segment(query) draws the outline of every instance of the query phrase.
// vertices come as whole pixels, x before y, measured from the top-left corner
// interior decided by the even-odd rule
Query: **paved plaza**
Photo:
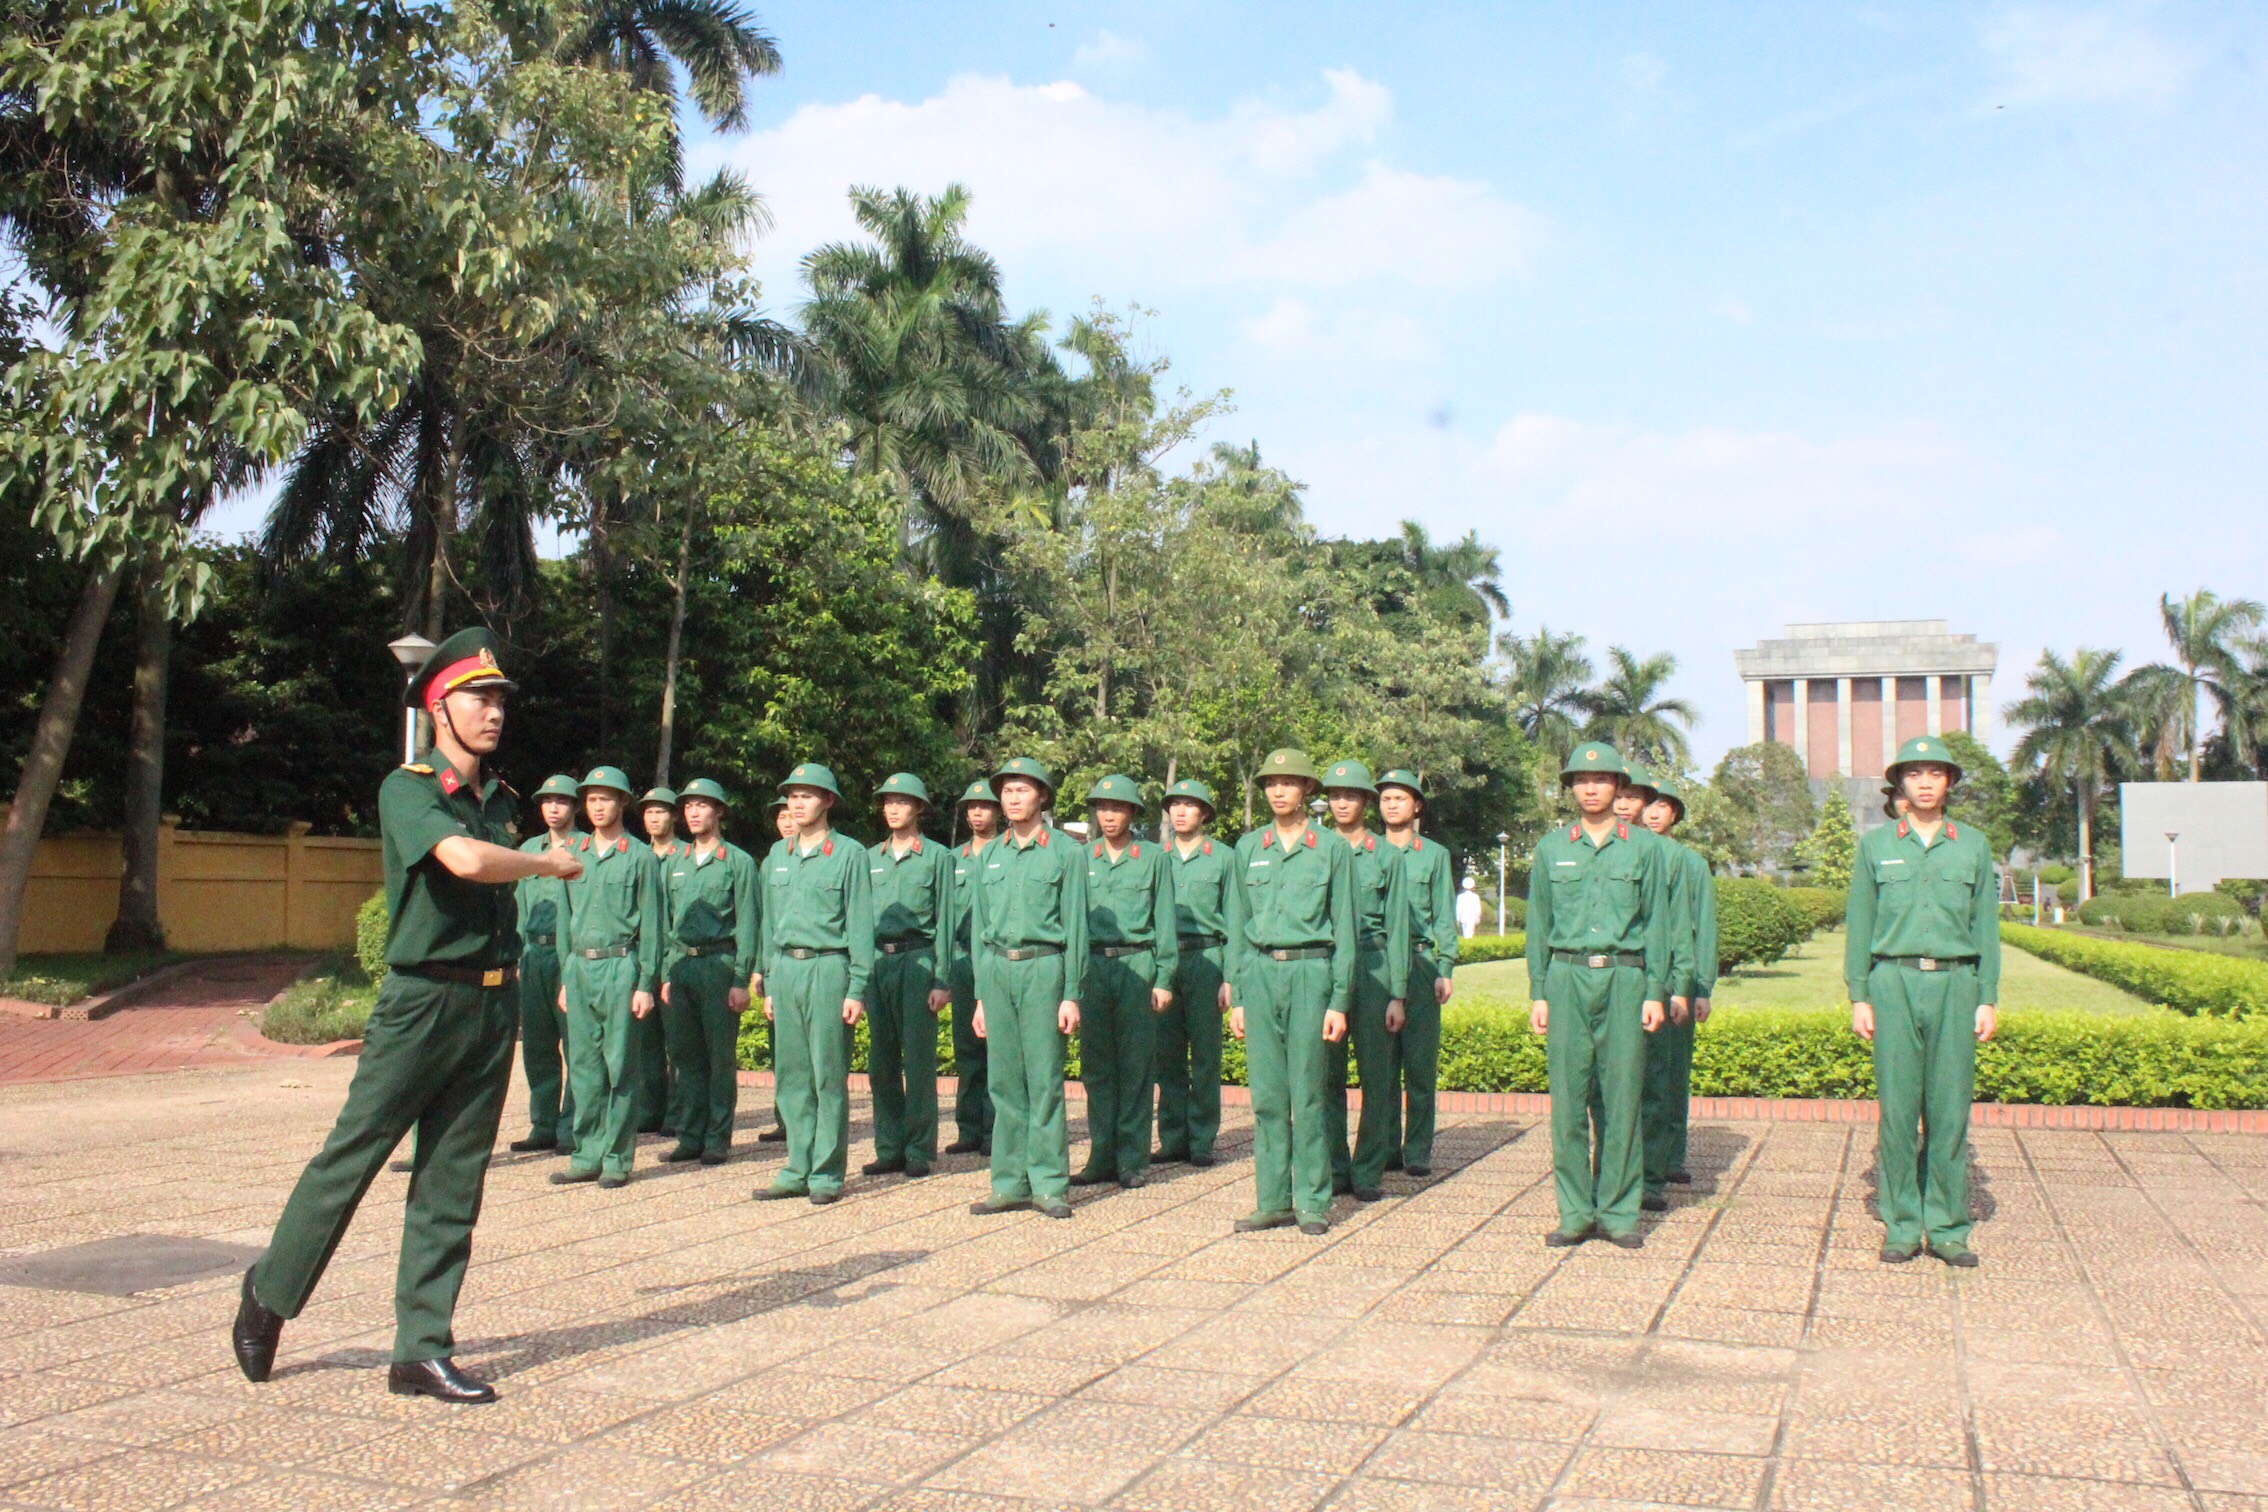
[[[1074,1221],[969,1216],[985,1185],[975,1159],[951,1157],[930,1180],[855,1179],[843,1204],[751,1203],[779,1148],[748,1146],[725,1168],[655,1167],[658,1141],[641,1142],[639,1179],[620,1193],[546,1185],[553,1158],[499,1158],[459,1321],[460,1362],[499,1383],[497,1406],[456,1409],[385,1393],[394,1255],[406,1176],[383,1175],[265,1387],[243,1382],[226,1349],[235,1274],[124,1297],[0,1282],[0,1505],[48,1508],[626,1507],[800,1509],[1256,1508],[1431,1509],[1626,1507],[2268,1509],[2268,1138],[1995,1129],[1979,1131],[1980,1272],[1876,1263],[1868,1126],[1763,1122],[1696,1127],[1696,1178],[1638,1252],[1540,1245],[1552,1217],[1545,1138],[1530,1119],[1450,1119],[1440,1175],[1365,1209],[1343,1200],[1330,1236],[1228,1234],[1250,1203],[1249,1125],[1238,1108],[1220,1168],[1165,1167],[1146,1190],[1082,1196]],[[174,1235],[256,1247],[339,1104],[352,1061],[281,1062],[0,1088],[0,1263],[123,1235]]]

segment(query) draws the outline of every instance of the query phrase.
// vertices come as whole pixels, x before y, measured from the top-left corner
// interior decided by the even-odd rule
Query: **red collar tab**
[[[1413,853],[1421,851],[1423,847],[1423,841],[1422,836],[1413,836],[1412,842],[1410,848]]]
[[[1579,820],[1571,826],[1568,836],[1570,840],[1577,840],[1581,838],[1582,828],[1581,822]]]
[[[1618,820],[1616,830],[1617,838],[1627,840],[1630,836],[1630,830],[1627,822]]]
[[[1201,849],[1203,854],[1210,855],[1213,849],[1210,840],[1208,839],[1201,842]]]
[[[826,840],[823,840],[820,851],[823,856],[831,857],[833,850],[833,842],[831,834]]]
[[[619,836],[615,844],[615,851],[619,854],[626,854],[630,847],[628,835]]]
[[[1374,852],[1376,847],[1376,836],[1366,835],[1364,842],[1364,849],[1369,852]]]
[[[909,853],[916,855],[921,853],[923,845],[923,837],[917,834],[909,849]]]
[[[1093,854],[1095,858],[1100,859],[1104,857],[1105,853],[1105,846],[1103,842],[1096,842]]]
[[[1897,834],[1899,838],[1906,838],[1910,832],[1910,822],[1902,818],[1899,822],[1897,830]]]
[[[1048,844],[1048,833],[1044,828],[1037,837],[1036,843],[1042,848],[1046,848]]]
[[[1138,842],[1129,847],[1129,854],[1132,859],[1139,859],[1141,854]]]
[[[584,834],[576,843],[576,849],[587,852],[591,849],[591,838],[588,834]]]
[[[465,784],[454,767],[445,765],[440,768],[439,781],[444,793],[452,796],[460,790]]]
[[[1958,838],[1957,829],[1953,821],[1948,819],[1944,827],[1945,837],[1950,841]]]
[[[1315,848],[1318,842],[1317,837],[1313,830],[1310,829],[1305,832],[1304,839],[1305,843],[1308,848]]]

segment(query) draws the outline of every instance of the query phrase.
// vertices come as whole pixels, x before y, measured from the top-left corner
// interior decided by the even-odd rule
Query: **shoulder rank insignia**
[[[404,769],[422,775],[430,776],[434,774],[434,768],[429,764],[413,762],[404,764]]]

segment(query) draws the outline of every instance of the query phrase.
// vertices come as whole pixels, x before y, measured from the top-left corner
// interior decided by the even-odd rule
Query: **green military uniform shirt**
[[[585,868],[581,877],[565,884],[560,949],[562,956],[584,951],[628,948],[637,968],[633,990],[658,991],[664,929],[661,872],[651,847],[624,834],[604,845],[587,833],[577,841],[574,852]]]
[[[468,881],[452,873],[431,854],[442,841],[459,835],[502,846],[511,846],[518,802],[507,785],[490,776],[478,790],[463,782],[453,767],[418,764],[396,768],[383,780],[379,798],[385,891],[390,919],[385,959],[389,966],[407,968],[428,964],[483,967],[516,963],[520,949],[514,888]]]
[[[1541,998],[1552,952],[1643,955],[1647,1001],[1665,1000],[1671,978],[1670,856],[1650,832],[1618,819],[1606,833],[1604,844],[1593,844],[1579,820],[1563,830],[1555,828],[1539,841],[1532,864],[1527,939],[1531,991]]]
[[[1678,863],[1674,891],[1681,943],[1682,972],[1672,990],[1675,994],[1689,998],[1713,997],[1718,974],[1718,930],[1714,879],[1707,860],[1697,850],[1669,837],[1662,837]]]
[[[933,944],[938,961],[949,958],[958,929],[955,917],[955,855],[952,849],[920,835],[902,854],[896,851],[893,840],[887,836],[869,848],[869,877],[877,941],[893,943],[927,940]]]
[[[872,892],[866,848],[832,831],[807,850],[800,837],[775,842],[765,862],[759,953],[768,979],[775,962],[791,949],[845,953],[850,967],[846,997],[864,1001],[876,953]]]
[[[1383,950],[1387,958],[1386,983],[1389,999],[1407,1000],[1410,984],[1412,928],[1416,914],[1405,899],[1406,875],[1394,847],[1377,834],[1366,830],[1356,841],[1338,837],[1352,852],[1357,937],[1361,947]]]
[[[1310,823],[1285,850],[1272,823],[1239,839],[1227,893],[1228,975],[1238,1002],[1245,998],[1244,979],[1273,950],[1329,946],[1332,950],[1330,1012],[1349,1013],[1357,947],[1352,852],[1344,843],[1326,843]]]
[[[734,984],[745,987],[756,968],[761,913],[755,861],[746,851],[728,841],[722,841],[705,855],[689,842],[677,845],[663,865],[665,910],[663,975],[680,960],[688,958],[687,946],[712,955],[729,945]]]
[[[1068,1002],[1081,999],[1089,952],[1085,856],[1077,841],[1050,825],[1028,842],[1020,842],[1012,831],[993,840],[977,858],[978,879],[971,895],[971,949],[975,952],[1053,945],[1064,951],[1062,998]]]
[[[1174,840],[1164,842],[1163,848],[1172,866],[1176,935],[1226,943],[1225,917],[1229,848],[1205,836],[1185,854]]]
[[[1452,976],[1457,957],[1460,934],[1455,918],[1455,890],[1450,852],[1444,845],[1415,834],[1407,847],[1399,848],[1405,895],[1411,914],[1411,943],[1430,954],[1440,976]],[[1417,984],[1421,988],[1430,992],[1430,984]]]
[[[551,947],[556,948],[558,935],[565,912],[565,881],[547,876],[533,876],[521,880],[515,886],[518,926],[524,941],[531,942],[548,938]],[[548,830],[522,843],[518,848],[523,853],[540,855],[552,848]]]
[[[1874,960],[1883,957],[1975,958],[1981,1002],[1996,1003],[2000,976],[1999,900],[1998,879],[1989,847],[1981,831],[1947,820],[1933,843],[1925,844],[1909,819],[1873,829],[1861,840],[1854,865],[1846,917],[1846,984],[1854,1001],[1868,1001],[1867,977]]]
[[[1153,987],[1171,991],[1179,954],[1178,927],[1173,874],[1161,845],[1129,838],[1126,848],[1113,860],[1104,841],[1096,840],[1087,847],[1086,885],[1089,947],[1137,946],[1150,948],[1153,955],[1151,975]]]

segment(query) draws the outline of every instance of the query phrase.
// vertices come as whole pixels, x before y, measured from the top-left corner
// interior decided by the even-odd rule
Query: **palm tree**
[[[1507,689],[1515,722],[1534,741],[1562,761],[1580,738],[1579,716],[1583,715],[1586,690],[1595,670],[1584,652],[1585,638],[1577,633],[1556,634],[1543,625],[1525,641],[1508,634],[1499,638],[1498,649],[1511,666]]]
[[[1674,654],[1663,653],[1641,660],[1620,646],[1609,648],[1611,667],[1605,679],[1582,696],[1581,705],[1589,717],[1583,732],[1585,738],[1604,740],[1653,767],[1683,771],[1691,756],[1681,725],[1688,730],[1700,717],[1692,704],[1682,699],[1661,697],[1661,688],[1677,670]]]
[[[718,130],[737,131],[746,129],[746,82],[755,77],[777,75],[783,64],[776,41],[762,30],[754,16],[730,0],[601,0],[586,11],[587,26],[566,51],[567,61],[595,65],[627,74],[637,88],[674,102],[678,95],[671,61],[685,70],[696,107]],[[668,170],[670,188],[681,187],[681,150],[673,132]]]
[[[2162,624],[2174,651],[2177,671],[2185,684],[2190,713],[2186,722],[2188,737],[2188,781],[2199,781],[2203,728],[2194,711],[2199,692],[2208,693],[2227,720],[2242,650],[2257,644],[2255,636],[2268,612],[2259,601],[2244,599],[2223,600],[2209,590],[2199,589],[2177,603],[2169,594],[2161,597]]]
[[[1444,546],[1434,545],[1425,527],[1413,520],[1403,520],[1400,530],[1401,559],[1418,581],[1421,589],[1457,616],[1484,625],[1494,616],[1509,617],[1512,607],[1502,590],[1499,551],[1482,543],[1475,531],[1469,531],[1462,539]]]
[[[2130,671],[2119,683],[2119,696],[2133,730],[2138,750],[2144,752],[2155,781],[2174,781],[2182,756],[2190,747],[2196,712],[2196,687],[2179,668],[2150,663]]]
[[[2014,764],[2038,773],[2045,781],[2071,789],[2077,810],[2081,902],[2093,896],[2092,844],[2094,819],[2102,793],[2119,771],[2141,764],[2134,736],[2131,706],[2116,675],[2121,653],[2081,647],[2066,661],[2047,650],[2026,680],[2027,695],[2006,710],[2009,721],[2025,730],[2014,751]]]

